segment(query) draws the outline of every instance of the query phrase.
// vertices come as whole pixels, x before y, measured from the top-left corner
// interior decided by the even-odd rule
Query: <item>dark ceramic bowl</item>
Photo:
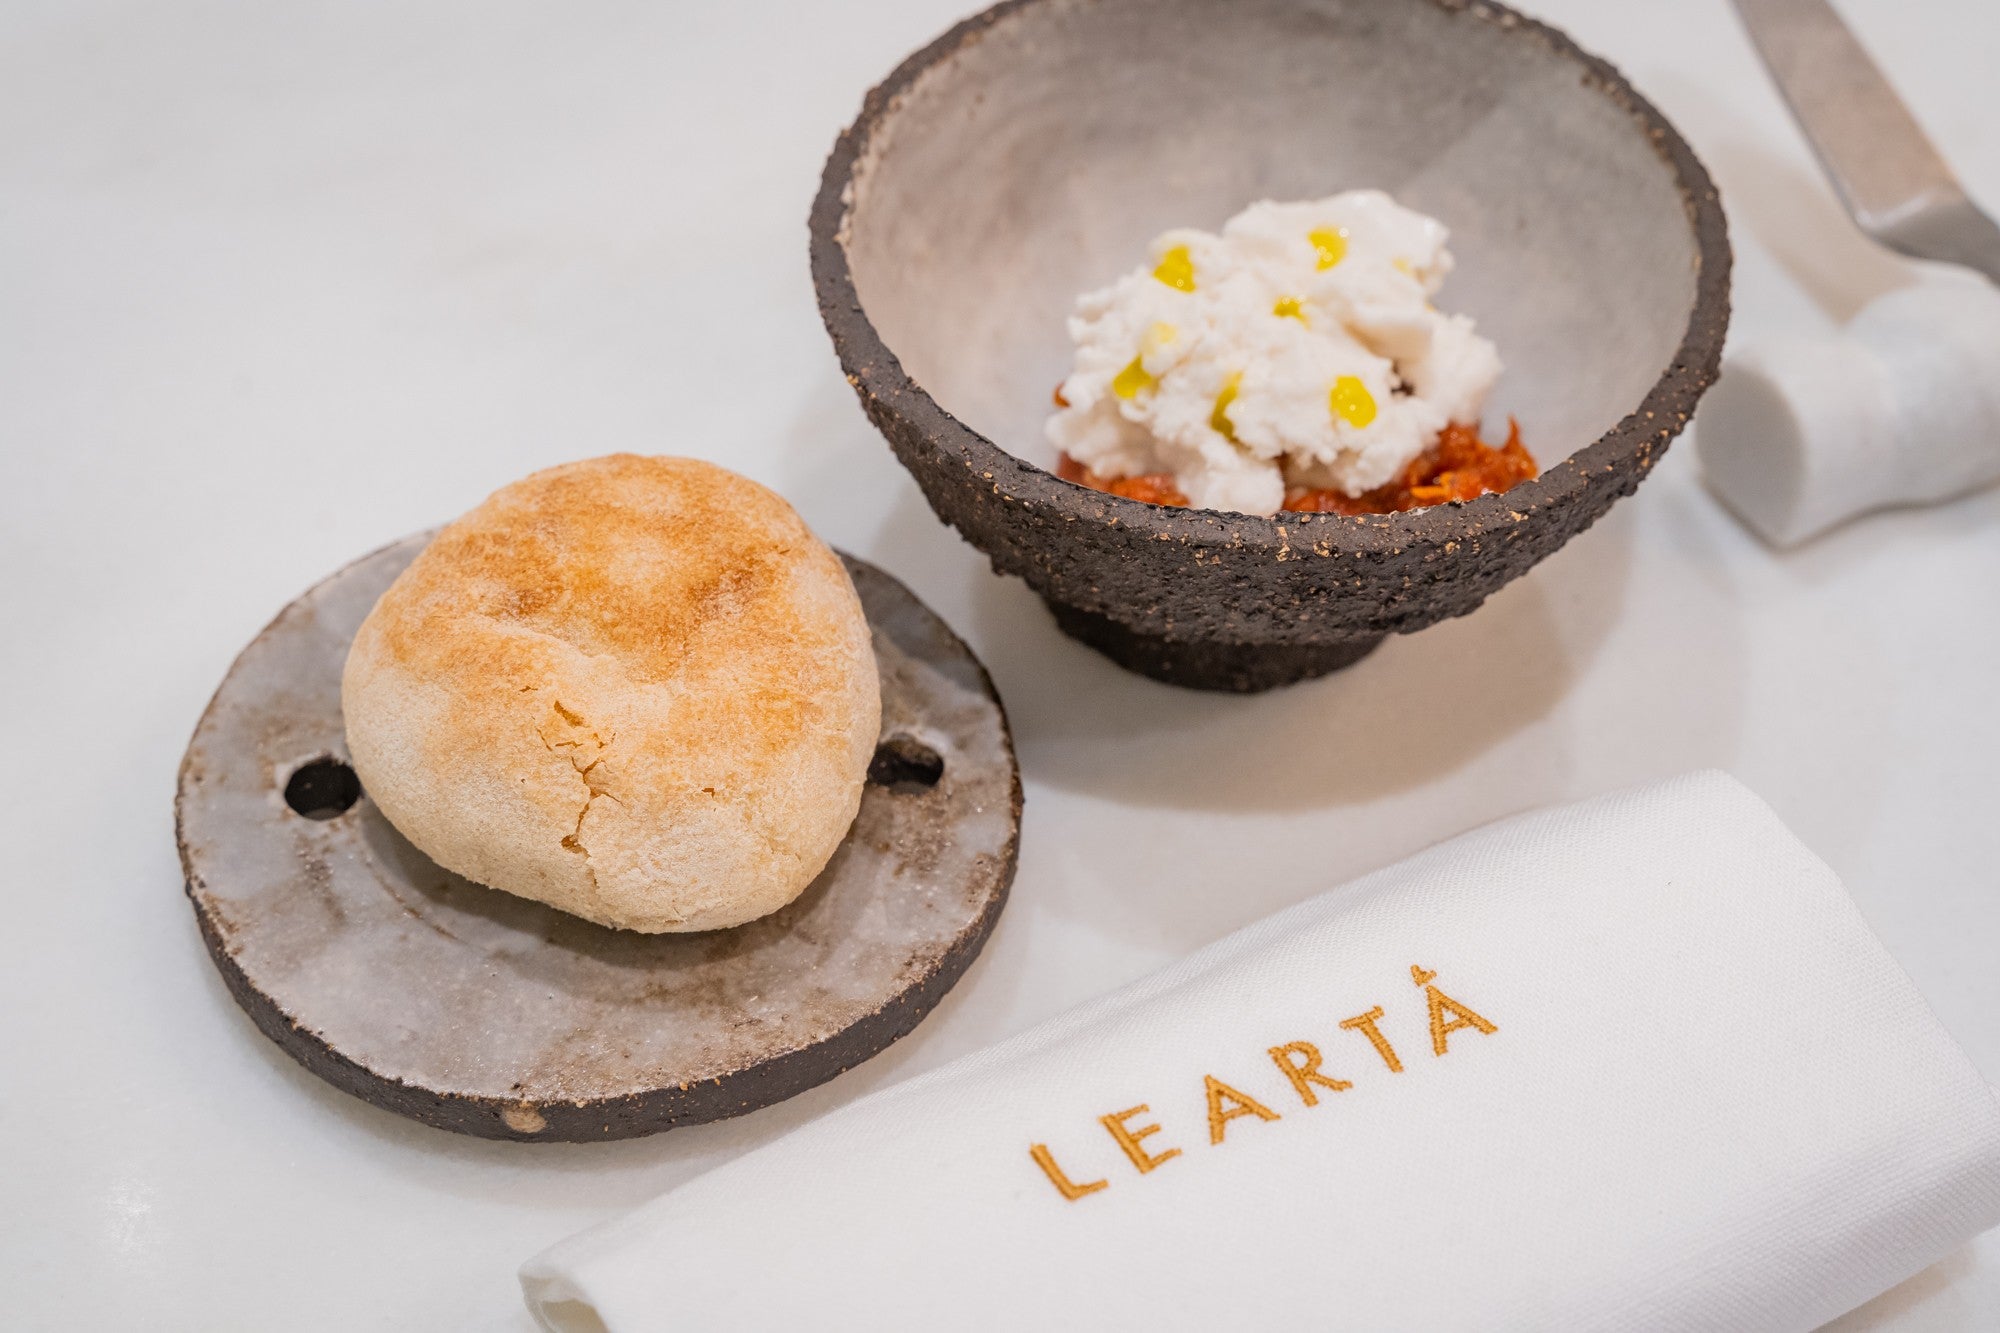
[[[1179,685],[1261,690],[1343,667],[1381,641],[1472,610],[1635,489],[1689,418],[1716,371],[1727,321],[1730,256],[1722,210],[1708,175],[1673,128],[1613,70],[1554,30],[1496,5],[1438,0],[1009,0],[961,24],[907,60],[873,91],[829,158],[811,220],[812,262],[821,310],[850,383],[938,514],[1048,602],[1062,628],[1128,667]],[[1071,357],[1064,321],[1076,296],[1132,267],[1153,235],[1176,224],[1214,228],[1256,198],[1302,199],[1372,185],[1446,222],[1458,262],[1441,304],[1474,316],[1507,365],[1488,420],[1516,414],[1543,475],[1502,494],[1392,516],[1249,515],[1157,507],[1058,480],[1041,426]]]

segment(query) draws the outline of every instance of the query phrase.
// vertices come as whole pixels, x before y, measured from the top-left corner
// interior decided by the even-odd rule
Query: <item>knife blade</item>
[[[1875,62],[1827,0],[1734,0],[1738,15],[1847,210],[1861,229],[1882,244],[1912,257],[1964,264],[2000,284],[2000,229],[1971,198]]]

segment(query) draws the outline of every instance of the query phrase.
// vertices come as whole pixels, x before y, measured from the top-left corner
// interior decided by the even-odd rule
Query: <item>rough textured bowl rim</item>
[[[906,59],[866,96],[856,120],[841,133],[827,161],[809,219],[811,268],[821,313],[848,381],[866,400],[909,423],[937,452],[954,452],[1005,501],[1049,506],[1061,517],[1094,524],[1112,522],[1166,542],[1332,547],[1355,553],[1392,553],[1425,541],[1469,541],[1498,534],[1521,520],[1521,511],[1562,511],[1583,498],[1593,476],[1635,467],[1639,476],[1678,433],[1717,374],[1728,321],[1731,254],[1724,214],[1712,179],[1679,133],[1608,61],[1588,53],[1558,29],[1489,0],[1411,0],[1533,36],[1576,65],[1585,79],[1633,116],[1671,170],[1689,218],[1696,249],[1696,289],[1686,326],[1672,359],[1635,409],[1590,443],[1507,491],[1401,513],[1355,516],[1282,511],[1274,516],[1162,506],[1100,492],[1063,479],[1007,450],[945,410],[905,371],[860,304],[845,248],[856,170],[876,133],[924,73],[983,38],[999,21],[1051,0],[1004,0],[956,25]]]

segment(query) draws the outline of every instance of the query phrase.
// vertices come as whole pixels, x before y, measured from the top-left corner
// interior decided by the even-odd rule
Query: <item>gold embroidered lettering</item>
[[[1180,1154],[1182,1150],[1177,1147],[1167,1149],[1157,1155],[1149,1153],[1140,1141],[1161,1131],[1161,1127],[1155,1123],[1133,1129],[1124,1123],[1132,1117],[1148,1113],[1149,1106],[1143,1103],[1122,1111],[1100,1117],[1100,1121],[1141,1174],[1147,1173]]]
[[[1498,1028],[1473,1010],[1445,994],[1432,983],[1437,973],[1412,964],[1411,973],[1414,984],[1424,987],[1428,1006],[1431,1036],[1435,1055],[1442,1056],[1448,1052],[1448,1033],[1465,1028],[1472,1028],[1484,1034],[1493,1034]],[[1452,1017],[1446,1019],[1447,1010]]]
[[[1224,1141],[1227,1121],[1248,1115],[1267,1121],[1280,1119],[1279,1115],[1258,1101],[1209,1075],[1204,1075],[1211,1145],[1220,1144]],[[1234,1105],[1225,1107],[1225,1099]]]
[[[1108,1180],[1101,1179],[1080,1184],[1072,1181],[1056,1161],[1045,1144],[1033,1144],[1030,1150],[1031,1157],[1066,1201],[1074,1201],[1086,1195],[1108,1188]]]
[[[1316,1084],[1333,1091],[1343,1091],[1352,1087],[1350,1081],[1323,1076],[1319,1071],[1322,1061],[1321,1053],[1311,1042],[1296,1041],[1270,1049],[1267,1053],[1290,1082],[1306,1106],[1318,1105],[1318,1097],[1312,1085]]]
[[[1343,1030],[1359,1030],[1365,1035],[1391,1072],[1401,1072],[1403,1067],[1392,1045],[1376,1026],[1378,1020],[1384,1016],[1384,1010],[1378,1005],[1364,1013],[1341,1021],[1339,1025]]]

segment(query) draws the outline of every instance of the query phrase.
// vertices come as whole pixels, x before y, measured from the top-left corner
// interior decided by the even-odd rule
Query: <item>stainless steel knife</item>
[[[1827,0],[1733,0],[1761,56],[1852,217],[1865,233],[1887,246],[1910,257],[1964,264],[2000,284],[2000,228],[1970,197],[1878,67]]]

